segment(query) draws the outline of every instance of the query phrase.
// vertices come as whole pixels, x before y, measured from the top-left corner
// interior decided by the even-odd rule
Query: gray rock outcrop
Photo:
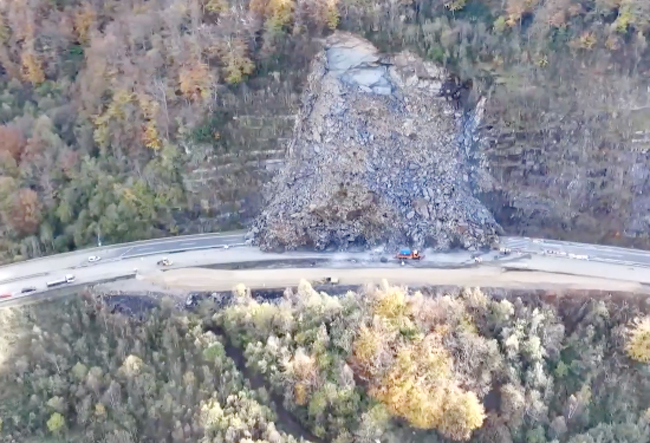
[[[320,250],[331,247],[344,249],[352,245],[366,246],[383,243],[393,246],[406,245],[444,250],[456,246],[472,248],[490,245],[501,230],[492,215],[472,193],[470,175],[477,171],[468,166],[465,149],[459,144],[458,135],[462,130],[462,116],[440,92],[448,75],[444,70],[407,52],[383,57],[369,41],[347,33],[336,33],[327,40],[325,50],[314,60],[293,137],[288,147],[286,167],[272,182],[267,206],[252,228],[254,242],[267,250],[290,249],[308,247]]]

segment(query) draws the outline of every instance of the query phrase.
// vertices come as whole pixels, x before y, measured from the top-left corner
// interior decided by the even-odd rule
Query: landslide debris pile
[[[318,250],[387,243],[394,246],[407,244],[444,250],[454,246],[469,248],[490,245],[500,230],[492,215],[472,193],[465,151],[457,139],[462,129],[462,115],[441,93],[448,76],[444,70],[407,52],[383,57],[371,43],[352,34],[339,32],[328,38],[324,50],[316,58],[308,78],[293,137],[288,148],[286,166],[273,181],[267,206],[252,228],[254,243],[266,250],[294,249],[300,247],[312,247]]]

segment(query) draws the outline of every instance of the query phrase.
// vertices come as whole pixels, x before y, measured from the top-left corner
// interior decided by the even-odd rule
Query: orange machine
[[[413,250],[407,248],[403,249],[402,249],[397,253],[396,258],[400,260],[410,259],[414,260],[418,260],[422,259],[425,255],[420,254],[418,250]]]

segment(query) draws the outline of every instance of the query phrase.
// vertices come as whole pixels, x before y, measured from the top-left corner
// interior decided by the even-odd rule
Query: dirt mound
[[[443,250],[456,246],[470,248],[488,245],[493,242],[500,229],[490,212],[472,194],[470,175],[476,173],[476,167],[469,167],[466,151],[458,139],[463,130],[463,115],[441,94],[448,76],[444,70],[407,52],[383,57],[368,41],[347,33],[337,33],[328,39],[325,48],[314,60],[293,137],[287,151],[287,165],[273,182],[268,205],[251,229],[255,243],[265,250],[292,249],[305,246],[320,249],[379,244],[425,246]]]

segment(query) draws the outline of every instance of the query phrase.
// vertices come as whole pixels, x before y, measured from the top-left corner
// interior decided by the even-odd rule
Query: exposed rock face
[[[495,192],[485,198],[495,215],[511,235],[517,235],[650,248],[650,89],[647,76],[626,73],[614,68],[599,72],[590,65],[577,60],[557,71],[542,74],[524,71],[499,82],[486,106],[485,119],[480,130],[479,150],[489,161]]]
[[[490,212],[473,196],[471,184],[477,171],[468,167],[465,149],[458,141],[462,116],[441,93],[447,76],[445,71],[406,52],[389,57],[380,55],[368,41],[347,33],[337,33],[328,39],[325,49],[314,61],[293,137],[288,148],[286,168],[274,179],[268,205],[253,227],[254,240],[264,249],[293,249],[304,246],[319,249],[378,244],[426,246],[442,250],[455,246],[468,248],[485,246],[493,242],[500,229]]]

